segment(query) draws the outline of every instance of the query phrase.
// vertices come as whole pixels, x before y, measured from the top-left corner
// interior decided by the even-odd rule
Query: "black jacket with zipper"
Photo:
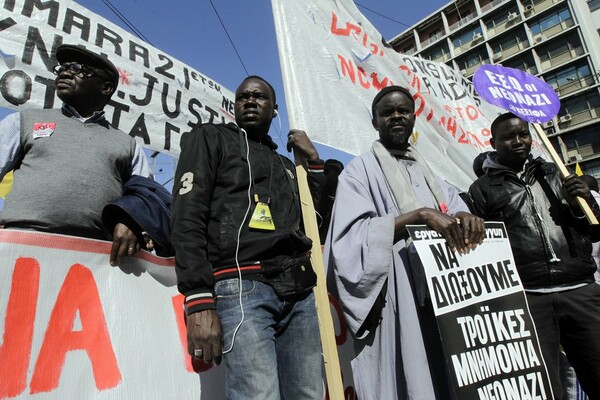
[[[306,253],[311,249],[311,241],[301,229],[301,211],[294,163],[276,152],[277,146],[267,134],[258,141],[249,138],[234,124],[222,125],[204,124],[181,136],[181,152],[176,171],[173,192],[172,227],[171,240],[176,252],[176,268],[179,291],[186,296],[185,304],[187,314],[215,307],[213,288],[217,277],[237,277],[236,258],[240,263],[242,276],[273,273],[287,260]],[[267,203],[276,229],[264,231],[249,228],[249,221],[257,206],[255,195],[262,203]],[[324,178],[322,160],[308,162],[308,181],[312,193],[317,193]],[[313,202],[319,199],[313,195]]]
[[[538,158],[527,163],[520,177],[514,171],[499,164],[486,161],[487,168],[486,173],[472,184],[469,191],[473,201],[473,212],[487,221],[503,221],[506,227],[515,261],[522,283],[526,289],[552,288],[593,282],[596,267],[591,255],[591,239],[596,241],[600,232],[589,225],[585,218],[576,216],[564,199],[561,181],[555,165]],[[598,208],[595,202],[588,202],[598,214]],[[488,161],[493,160],[495,156],[489,156]]]

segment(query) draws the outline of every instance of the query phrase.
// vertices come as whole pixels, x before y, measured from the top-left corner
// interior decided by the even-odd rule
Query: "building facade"
[[[396,51],[444,63],[470,78],[481,64],[498,64],[508,67],[517,68],[540,77],[555,89],[561,101],[561,107],[557,116],[542,126],[566,164],[573,169],[578,162],[583,171],[600,179],[600,0],[457,0],[448,4],[389,41]]]

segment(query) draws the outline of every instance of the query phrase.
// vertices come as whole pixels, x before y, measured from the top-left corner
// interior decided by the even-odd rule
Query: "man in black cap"
[[[0,122],[0,180],[9,170],[14,170],[14,184],[0,216],[0,223],[4,228],[33,230],[102,239],[112,236],[113,242],[110,261],[113,265],[126,255],[132,256],[143,244],[140,223],[149,216],[142,211],[135,216],[122,211],[117,215],[112,212],[102,215],[104,207],[123,196],[124,185],[133,178],[135,182],[152,187],[149,213],[156,213],[158,209],[150,209],[156,204],[163,215],[169,208],[157,203],[162,187],[153,184],[147,159],[135,140],[109,124],[105,118],[103,109],[117,88],[119,76],[117,68],[106,57],[74,45],[60,45],[55,52],[58,65],[54,68],[56,93],[63,102],[62,109],[28,110],[10,115]]]

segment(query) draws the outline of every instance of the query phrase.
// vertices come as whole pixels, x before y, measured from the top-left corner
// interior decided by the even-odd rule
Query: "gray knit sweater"
[[[104,206],[122,195],[122,185],[131,176],[131,165],[135,150],[135,140],[112,126],[102,117],[83,122],[71,115],[67,109],[57,110],[34,110],[21,112],[21,159],[14,173],[14,185],[6,200],[4,209],[0,215],[0,223],[8,227],[29,229],[104,239],[101,221],[101,213]],[[54,123],[50,136],[34,135],[35,123]]]

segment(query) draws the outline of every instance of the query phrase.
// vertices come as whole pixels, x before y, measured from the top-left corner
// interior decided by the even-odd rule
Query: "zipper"
[[[546,249],[551,255],[549,262],[556,263],[561,261],[557,256],[554,250],[548,234],[547,226],[538,209],[530,186],[529,184],[525,184],[525,188],[527,193],[528,200],[530,203],[534,211],[534,215],[536,223],[538,229],[541,233],[544,245]]]

